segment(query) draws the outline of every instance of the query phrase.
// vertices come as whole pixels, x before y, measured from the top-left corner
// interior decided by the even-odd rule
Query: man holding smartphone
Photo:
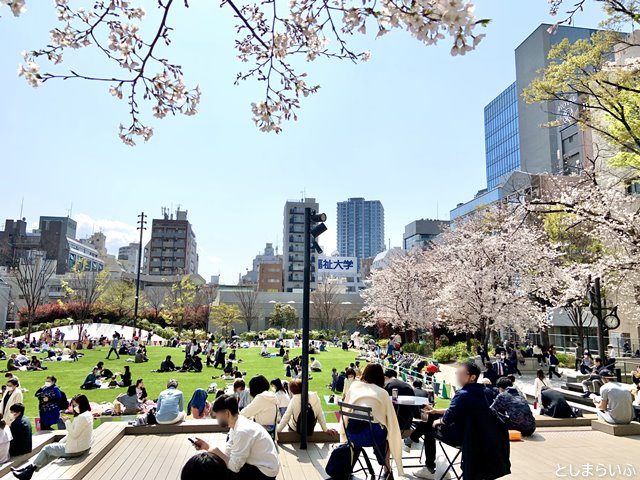
[[[205,450],[221,459],[227,465],[230,480],[274,480],[279,471],[279,459],[274,441],[264,427],[238,414],[238,403],[235,397],[227,395],[223,395],[214,401],[212,409],[220,426],[230,428],[224,452],[216,447],[211,448],[209,444],[202,439],[196,438],[192,442],[197,450]]]

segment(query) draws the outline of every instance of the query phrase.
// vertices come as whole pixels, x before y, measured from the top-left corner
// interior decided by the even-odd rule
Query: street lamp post
[[[597,330],[598,354],[606,366],[605,343],[605,332],[618,328],[620,324],[620,320],[617,313],[617,305],[610,309],[603,307],[601,288],[601,281],[599,277],[596,277],[593,282],[593,288],[589,290],[589,300],[591,312],[597,319]]]
[[[138,222],[139,226],[136,228],[140,230],[140,233],[138,251],[137,267],[136,274],[136,290],[135,294],[134,315],[133,323],[134,337],[136,329],[138,316],[139,302],[140,279],[141,271],[142,250],[143,232],[146,229],[144,225],[146,224],[144,211],[138,216],[140,219]]]
[[[307,449],[307,437],[309,433],[307,430],[308,398],[309,366],[309,341],[310,319],[310,296],[311,274],[312,267],[311,262],[311,255],[312,249],[318,253],[322,253],[322,251],[314,239],[327,229],[324,223],[319,223],[312,228],[312,223],[323,222],[327,219],[325,214],[318,214],[310,208],[306,206],[304,217],[304,261],[303,284],[303,304],[302,327],[302,372],[301,411],[301,430],[300,449]]]

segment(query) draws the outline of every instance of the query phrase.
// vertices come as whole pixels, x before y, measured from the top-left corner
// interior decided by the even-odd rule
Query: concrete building
[[[259,331],[270,327],[268,318],[276,304],[287,304],[296,309],[298,316],[298,325],[294,328],[300,328],[302,313],[302,292],[257,292],[255,310],[257,314],[257,320],[252,327],[252,331]],[[364,302],[359,293],[338,293],[335,301],[341,305],[341,314],[351,318],[356,316],[364,306]],[[245,285],[219,285],[215,304],[228,304],[241,306],[238,290],[251,288]],[[354,320],[345,325],[351,331],[362,329]],[[239,323],[234,326],[237,332],[246,331],[246,324]],[[313,316],[313,307],[310,320],[312,328],[316,327],[317,323]],[[209,331],[215,331],[216,327],[210,322]]]
[[[258,275],[257,290],[260,292],[283,292],[283,266],[282,261],[275,263],[261,263],[258,268]]]
[[[596,30],[569,26],[559,26],[555,35],[548,32],[550,25],[542,23],[515,50],[515,81],[511,84],[485,107],[484,116],[485,140],[485,158],[487,181],[486,187],[478,191],[471,201],[459,204],[450,213],[451,220],[467,214],[480,206],[492,204],[504,198],[500,189],[513,173],[519,171],[532,175],[545,174],[568,175],[579,173],[584,159],[592,150],[590,134],[579,130],[576,124],[566,123],[548,128],[543,125],[558,119],[566,105],[548,103],[527,105],[521,94],[549,63],[548,55],[551,48],[565,38],[572,42],[590,37]]]
[[[276,246],[275,250],[272,243],[266,243],[264,251],[256,256],[253,261],[251,270],[248,270],[246,274],[241,277],[240,282],[242,284],[247,284],[256,285],[259,283],[260,267],[264,264],[274,265],[274,264],[282,266],[283,256],[278,254]],[[282,280],[280,280],[280,284],[282,284]],[[281,272],[282,268],[280,268]]]
[[[294,199],[286,202],[284,208],[283,223],[284,287],[284,292],[290,292],[301,291],[303,287],[304,243],[304,216],[305,208],[310,208],[319,213],[319,205],[314,198],[304,198],[298,201]],[[312,254],[311,263],[312,267],[311,280],[311,288],[314,289],[316,280],[315,271],[316,254]]]
[[[133,243],[129,243],[128,245],[120,247],[118,251],[118,255],[117,259],[123,266],[126,272],[135,274],[137,270],[139,253],[139,243],[135,242]]]
[[[372,257],[385,250],[384,216],[384,209],[381,202],[377,200],[366,200],[362,198],[350,198],[346,201],[338,202],[337,207],[337,247],[339,255],[347,257],[365,258]]]
[[[198,259],[196,237],[191,224],[187,219],[187,211],[177,209],[175,215],[169,213],[168,209],[163,209],[163,218],[152,220],[151,237],[145,248],[145,264],[144,271],[149,274],[166,276],[177,275],[189,275],[198,273]]]
[[[445,220],[423,219],[416,220],[405,226],[405,230],[403,236],[403,248],[408,251],[415,247],[420,248],[424,247],[437,236],[441,234],[450,223],[451,222]]]

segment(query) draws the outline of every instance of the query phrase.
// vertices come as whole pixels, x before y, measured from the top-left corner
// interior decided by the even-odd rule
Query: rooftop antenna
[[[436,220],[440,219],[439,218],[439,203],[437,200],[436,205]]]
[[[391,247],[391,240],[389,237],[388,242],[388,248],[390,251]]]
[[[70,218],[72,216],[73,202],[71,202],[70,207],[68,211],[68,218]]]
[[[22,219],[23,217],[23,213],[24,199],[24,195],[21,200],[20,212],[19,219]]]

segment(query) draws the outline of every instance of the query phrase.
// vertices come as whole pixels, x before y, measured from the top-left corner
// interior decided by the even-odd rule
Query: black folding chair
[[[373,426],[374,420],[371,407],[349,404],[340,401],[338,402],[341,420],[347,440],[353,452],[353,458],[351,466],[350,476],[359,472],[368,472],[372,478],[376,476],[370,459],[363,447],[355,444],[351,438],[348,431],[346,419],[367,422],[366,428],[370,431],[371,445],[377,453],[380,458],[386,458],[385,453],[380,451],[379,447],[375,441],[373,430]],[[378,478],[382,477],[383,470],[385,465],[382,465]],[[360,458],[360,454],[365,459],[366,469]],[[358,470],[353,470],[357,462],[360,467]],[[391,471],[390,465],[386,465],[390,473]]]
[[[439,445],[442,452],[447,462],[447,467],[441,476],[435,480],[441,480],[446,477],[447,473],[449,472],[458,480],[462,480],[462,474],[457,472],[456,467],[461,466],[462,462],[461,455],[462,451],[461,447],[450,443],[445,442],[436,436],[437,445]],[[446,451],[445,445],[446,445],[455,449],[456,453],[452,455]]]

